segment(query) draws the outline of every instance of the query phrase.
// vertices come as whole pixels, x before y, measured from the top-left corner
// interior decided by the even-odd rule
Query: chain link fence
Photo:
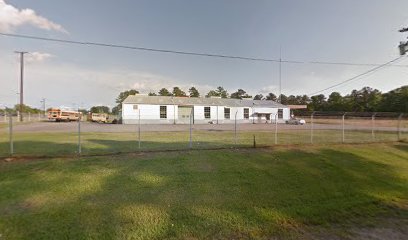
[[[306,112],[285,123],[276,122],[277,116],[271,116],[270,121],[260,122],[255,120],[250,123],[237,123],[233,113],[229,123],[218,124],[210,120],[207,124],[195,124],[193,118],[187,115],[182,119],[166,124],[149,124],[149,120],[142,120],[138,117],[130,124],[109,124],[90,122],[85,120],[72,122],[52,122],[39,115],[25,115],[21,123],[18,116],[9,116],[0,115],[0,157],[15,156],[54,156],[95,155],[152,151],[199,149],[233,148],[256,147],[265,147],[277,145],[311,144],[356,143],[403,141],[408,141],[408,114],[388,113],[350,113],[328,112]],[[154,118],[154,116],[142,116],[142,119]],[[301,120],[305,120],[305,125]]]

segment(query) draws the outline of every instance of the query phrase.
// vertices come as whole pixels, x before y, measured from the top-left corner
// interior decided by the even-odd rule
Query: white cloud
[[[14,29],[20,26],[27,24],[41,29],[58,31],[61,32],[68,33],[62,26],[51,21],[43,17],[38,15],[34,10],[30,9],[24,9],[20,10],[11,5],[6,3],[4,0],[0,0],[0,31],[9,32],[13,32]]]
[[[53,57],[53,55],[48,53],[36,52],[30,52],[30,53],[26,55],[26,58],[27,62],[42,62],[48,59]]]
[[[195,86],[203,97],[211,89],[215,89],[214,86],[195,84],[189,81],[159,74],[122,68],[103,69],[91,69],[76,65],[70,64],[60,64],[50,61],[43,64],[38,64],[34,62],[25,68],[26,75],[25,88],[25,97],[28,105],[37,106],[42,98],[46,98],[48,106],[75,106],[80,105],[86,107],[98,105],[105,105],[113,107],[115,99],[121,91],[128,90],[133,88],[144,94],[151,92],[157,92],[164,87],[171,91],[174,86],[177,86],[187,93],[190,86]],[[0,103],[6,103],[11,106],[17,101],[15,94],[18,90],[18,76],[16,73],[19,67],[18,63],[0,59],[0,65],[7,66],[8,71],[0,71]],[[50,56],[40,52],[36,60],[45,59]]]
[[[267,94],[272,92],[273,93],[278,94],[279,88],[278,90],[278,86],[274,85],[271,85],[263,87],[260,91],[261,94]]]

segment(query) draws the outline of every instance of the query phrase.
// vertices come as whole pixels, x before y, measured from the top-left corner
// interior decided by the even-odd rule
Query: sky
[[[0,0],[0,32],[79,41],[107,43],[131,46],[271,59],[279,59],[308,62],[317,61],[382,64],[398,57],[398,42],[406,40],[407,34],[398,33],[399,28],[408,27],[408,0],[307,0],[205,0],[123,0],[119,1],[93,0],[72,1],[64,0]],[[26,105],[41,107],[40,101],[45,98],[48,107],[80,107],[87,108],[97,105],[115,106],[115,97],[122,91],[134,88],[142,93],[156,92],[163,87],[170,88],[178,86],[187,92],[189,87],[196,86],[202,95],[221,85],[231,93],[241,88],[251,94],[279,93],[279,63],[180,55],[113,48],[67,44],[0,36],[0,108],[5,105],[12,106],[18,102],[19,80],[19,57],[14,51],[28,51],[25,60],[24,96]],[[356,66],[283,63],[282,68],[282,94],[309,94],[346,80],[373,68],[369,66]],[[353,89],[360,89],[366,85],[385,92],[408,84],[408,59],[402,58],[393,66],[387,67],[368,75],[322,93],[328,95],[334,90],[346,95]]]

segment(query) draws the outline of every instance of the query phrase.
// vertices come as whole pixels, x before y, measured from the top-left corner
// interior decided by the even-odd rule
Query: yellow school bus
[[[63,110],[55,108],[48,110],[48,119],[51,120],[55,120],[56,122],[65,121],[77,121],[82,118],[82,113],[75,111]]]

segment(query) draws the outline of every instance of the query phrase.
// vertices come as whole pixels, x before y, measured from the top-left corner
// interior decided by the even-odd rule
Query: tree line
[[[37,114],[44,114],[44,111],[40,109],[36,108],[33,108],[27,105],[23,104],[22,107],[22,109],[24,113]],[[11,114],[16,115],[20,110],[20,104],[16,104],[13,108],[4,107],[6,108],[2,109],[0,110],[4,112],[7,112],[7,114]]]
[[[312,96],[308,102],[308,110],[313,111],[334,111],[357,112],[401,112],[408,113],[408,86],[403,86],[385,93],[380,92],[378,89],[374,89],[369,87],[365,87],[359,90],[352,90],[351,93],[344,96],[337,92],[333,92],[326,98],[323,94]]]
[[[327,97],[323,94],[315,95],[310,97],[306,95],[291,95],[287,96],[283,93],[280,97],[273,93],[269,93],[266,95],[258,94],[253,97],[244,90],[240,89],[230,94],[221,86],[208,92],[204,97],[214,97],[240,99],[246,99],[278,101],[285,105],[307,105],[307,110],[312,111],[331,111],[354,112],[401,112],[408,113],[408,85],[383,93],[377,89],[365,87],[359,90],[352,90],[350,93],[343,96],[338,92],[333,92]],[[132,89],[121,92],[115,100],[117,105],[111,109],[106,106],[94,106],[89,110],[93,113],[107,113],[118,114],[121,112],[122,102],[130,95],[140,94],[138,90]],[[174,87],[171,92],[165,88],[160,89],[157,93],[151,92],[147,95],[152,96],[164,96],[187,97],[201,97],[200,92],[194,87],[189,88],[187,93],[178,87]],[[29,113],[44,113],[41,110],[24,105],[24,112]],[[13,108],[6,108],[6,112],[15,113],[20,109],[18,104]]]
[[[385,93],[383,93],[377,89],[375,89],[368,87],[364,87],[359,90],[352,90],[350,93],[343,96],[338,92],[333,92],[327,97],[323,94],[315,95],[310,97],[306,95],[293,95],[287,96],[283,94],[281,96],[280,102],[285,105],[307,105],[307,110],[312,111],[330,111],[353,112],[401,112],[408,113],[408,85],[390,91]],[[277,101],[278,99],[272,92],[268,96],[264,97],[262,94],[256,95],[254,99],[261,100],[272,100]]]
[[[189,88],[187,93],[178,87],[173,87],[172,92],[165,88],[160,89],[157,93],[153,92],[149,92],[148,96],[164,96],[185,97],[197,97],[197,98],[202,96],[198,90],[194,87]],[[238,89],[237,91],[230,94],[222,87],[220,86],[215,89],[208,92],[204,97],[209,97],[232,98],[239,99],[248,98],[253,98],[247,92],[242,89]],[[118,114],[121,110],[122,106],[122,102],[130,95],[134,95],[140,92],[132,88],[132,90],[122,91],[118,96],[115,101],[117,105],[112,108],[112,114]],[[101,112],[102,106],[97,106],[99,107],[94,109]],[[92,113],[92,108],[91,111]]]
[[[353,90],[348,94],[343,96],[338,92],[333,92],[327,97],[323,94],[315,95],[310,97],[306,95],[289,95],[281,94],[280,99],[275,93],[269,93],[266,95],[258,94],[253,97],[248,94],[245,90],[240,89],[230,94],[221,86],[208,92],[204,97],[214,97],[240,99],[246,99],[278,101],[285,105],[306,105],[308,111],[332,111],[355,112],[403,112],[408,113],[408,85],[383,93],[377,89],[365,87],[359,90]],[[174,87],[172,92],[165,88],[160,89],[157,93],[150,92],[148,96],[165,96],[188,97],[200,97],[201,95],[195,87],[191,87],[187,93],[182,90],[178,87]],[[116,100],[117,105],[112,109],[112,113],[116,114],[120,112],[122,102],[130,95],[138,94],[138,90],[129,90],[120,93]]]

